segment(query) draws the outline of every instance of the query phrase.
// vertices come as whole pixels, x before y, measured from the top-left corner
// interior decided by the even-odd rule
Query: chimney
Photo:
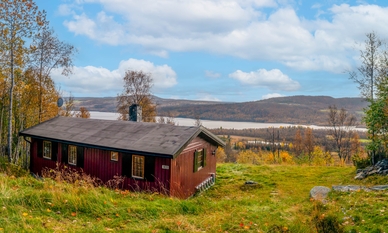
[[[129,107],[129,121],[140,122],[142,121],[142,109],[140,105],[134,104]]]

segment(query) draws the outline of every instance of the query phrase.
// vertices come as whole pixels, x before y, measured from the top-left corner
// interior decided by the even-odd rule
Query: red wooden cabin
[[[125,121],[103,120],[62,117],[57,117],[20,132],[20,136],[31,137],[30,171],[36,174],[40,174],[43,168],[55,168],[58,162],[77,169],[81,169],[86,173],[96,177],[105,182],[112,179],[117,175],[124,177],[124,189],[161,191],[175,197],[186,198],[215,182],[216,162],[215,152],[218,146],[224,146],[224,142],[203,127],[190,127],[151,123]]]

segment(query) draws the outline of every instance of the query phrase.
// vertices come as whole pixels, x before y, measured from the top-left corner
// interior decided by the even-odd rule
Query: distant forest
[[[237,136],[252,137],[252,140],[265,141],[269,142],[273,140],[280,142],[293,142],[298,129],[302,135],[305,133],[306,127],[296,126],[291,126],[289,127],[274,128],[246,129],[225,129],[221,128],[215,129],[210,129],[211,132],[222,137]],[[327,135],[330,135],[329,130],[320,129],[316,129],[312,131],[317,144],[324,145],[327,143]],[[367,139],[366,131],[357,131],[360,139]]]

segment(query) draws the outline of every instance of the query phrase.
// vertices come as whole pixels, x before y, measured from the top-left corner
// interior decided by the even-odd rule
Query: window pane
[[[113,152],[112,150],[111,155],[111,160],[114,161],[118,161],[118,152]]]
[[[197,164],[198,168],[204,167],[203,166],[203,150],[200,150],[198,154],[197,162],[198,166]]]
[[[77,147],[72,145],[69,145],[68,150],[68,163],[73,165],[77,165]]]
[[[132,158],[132,176],[136,178],[144,178],[144,156],[133,155]]]
[[[52,149],[51,142],[47,141],[43,141],[43,157],[49,159],[51,159],[51,153],[52,155],[51,151]]]

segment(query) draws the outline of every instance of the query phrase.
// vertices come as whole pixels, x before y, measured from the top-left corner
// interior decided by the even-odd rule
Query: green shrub
[[[337,217],[332,215],[326,216],[322,214],[323,215],[318,216],[316,215],[313,219],[316,229],[318,233],[341,233],[345,231],[339,222]]]
[[[8,175],[8,176],[23,177],[29,174],[28,171],[17,165],[12,164],[8,163],[7,158],[2,156],[0,156],[0,172],[2,172]]]
[[[354,166],[358,169],[362,169],[367,167],[371,165],[370,159],[367,157],[362,157],[357,154],[353,156],[352,159]]]
[[[313,216],[312,221],[318,233],[343,233],[345,229],[341,225],[337,217],[338,216],[330,215],[326,215],[325,213],[328,207],[324,205],[320,202],[316,201],[314,203],[312,215]]]

